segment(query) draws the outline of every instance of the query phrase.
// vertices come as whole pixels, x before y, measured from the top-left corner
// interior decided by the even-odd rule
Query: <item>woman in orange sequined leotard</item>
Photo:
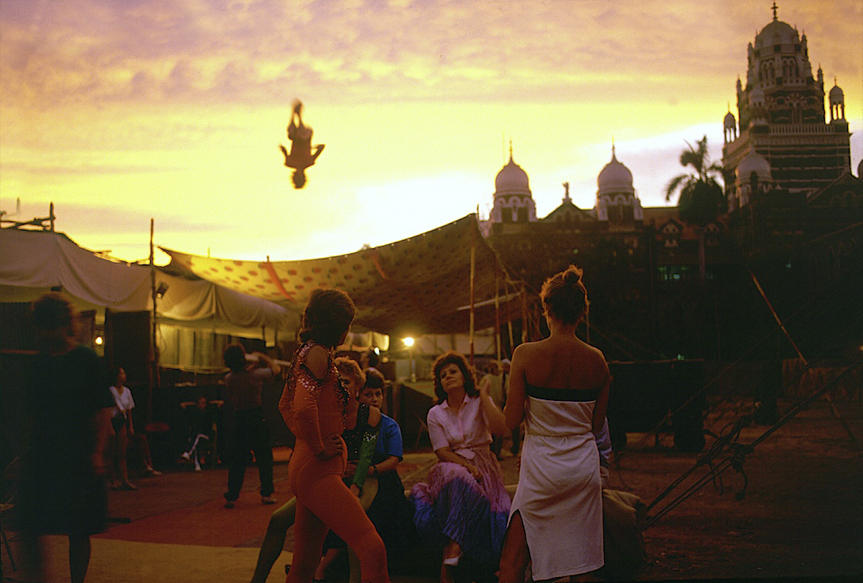
[[[351,416],[357,413],[346,390],[341,386],[333,360],[333,349],[344,340],[354,316],[354,305],[345,292],[320,289],[313,291],[303,316],[303,328],[300,334],[301,345],[294,360],[292,372],[279,403],[279,408],[286,422],[297,438],[295,449],[289,468],[290,485],[297,499],[294,558],[286,583],[311,583],[320,558],[323,542],[328,529],[343,539],[359,558],[363,583],[381,583],[389,581],[384,544],[356,497],[345,485],[342,478],[347,459],[346,447],[341,435],[345,428],[352,425]]]

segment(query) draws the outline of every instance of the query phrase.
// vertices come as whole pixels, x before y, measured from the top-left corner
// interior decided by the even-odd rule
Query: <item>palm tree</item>
[[[717,180],[717,176],[722,176],[722,167],[715,163],[711,163],[707,146],[707,135],[696,142],[696,148],[686,141],[688,148],[680,154],[680,164],[684,167],[692,167],[693,171],[676,176],[670,180],[666,188],[666,201],[670,200],[679,189],[678,206],[679,217],[685,222],[695,227],[699,237],[699,275],[703,282],[705,277],[704,226],[715,219],[725,209],[725,199],[722,187]]]

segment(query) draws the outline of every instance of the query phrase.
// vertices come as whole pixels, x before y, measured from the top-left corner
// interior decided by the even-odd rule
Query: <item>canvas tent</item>
[[[51,290],[60,288],[71,298],[78,309],[110,310],[114,312],[152,311],[151,267],[108,260],[80,247],[65,235],[57,232],[4,229],[0,231],[0,303],[30,301]],[[156,287],[163,283],[166,291],[156,304],[159,323],[183,327],[203,328],[215,332],[237,336],[261,336],[262,329],[294,330],[296,324],[288,310],[271,302],[196,278],[172,274],[156,267]]]
[[[493,327],[497,321],[521,317],[522,304],[519,284],[510,280],[496,254],[481,236],[475,215],[471,214],[435,229],[400,241],[347,254],[316,259],[289,261],[248,261],[205,257],[163,248],[172,258],[171,268],[188,272],[219,285],[277,303],[297,313],[301,312],[312,290],[319,288],[337,288],[346,291],[353,298],[358,310],[355,322],[364,328],[390,334],[452,334]]]

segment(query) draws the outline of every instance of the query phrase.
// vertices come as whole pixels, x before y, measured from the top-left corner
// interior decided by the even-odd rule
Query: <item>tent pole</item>
[[[523,283],[521,287],[522,321],[522,332],[521,343],[527,342],[529,338],[528,329],[527,299],[526,290]]]
[[[496,359],[499,364],[501,360],[501,341],[500,336],[501,332],[500,319],[499,292],[499,278],[496,272],[495,277],[495,296],[494,300],[495,310],[495,343]]]
[[[514,340],[514,336],[512,322],[512,317],[511,314],[507,321],[508,334],[509,344],[509,353],[511,356],[515,348]],[[505,294],[509,297],[510,290],[508,282],[505,282]]]
[[[152,306],[152,316],[150,342],[150,363],[148,378],[147,407],[146,410],[146,422],[150,423],[152,419],[153,392],[156,384],[158,375],[157,337],[157,324],[156,320],[157,308],[157,300],[156,277],[154,261],[154,219],[150,218],[149,258]]]
[[[475,271],[476,245],[473,243],[470,250],[470,277],[469,281],[470,291],[470,309],[469,328],[470,364],[473,365],[474,359],[474,336],[475,314]]]

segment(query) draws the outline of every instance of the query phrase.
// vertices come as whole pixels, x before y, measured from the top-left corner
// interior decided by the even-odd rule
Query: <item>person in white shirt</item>
[[[112,489],[136,490],[137,488],[129,479],[127,463],[127,453],[129,438],[135,435],[132,411],[136,406],[130,389],[125,386],[126,374],[124,368],[118,368],[114,380],[114,385],[109,388],[114,400],[115,405],[111,421],[115,433],[114,446],[114,455],[112,471],[112,479],[110,485]]]
[[[485,381],[476,386],[472,370],[463,355],[448,351],[434,362],[435,393],[440,401],[428,411],[427,422],[432,447],[439,461],[428,474],[427,481],[416,484],[411,491],[410,499],[414,506],[414,523],[421,538],[431,541],[445,540],[440,579],[441,583],[450,583],[461,578],[463,563],[469,564],[476,572],[493,573],[497,568],[510,508],[510,500],[503,483],[501,470],[496,457],[491,451],[492,434],[501,435],[507,430],[504,415],[489,396],[489,383]]]

